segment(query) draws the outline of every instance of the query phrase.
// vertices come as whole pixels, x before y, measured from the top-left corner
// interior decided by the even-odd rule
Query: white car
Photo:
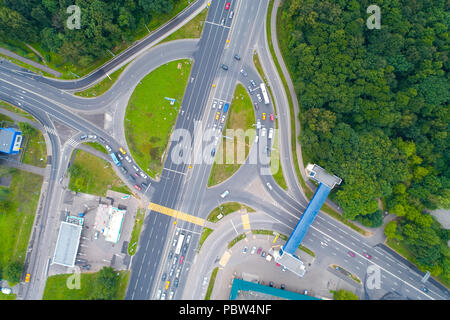
[[[170,301],[172,299],[174,295],[174,291],[171,291],[168,298]]]
[[[272,191],[273,189],[270,183],[268,181],[266,184],[269,190]]]
[[[251,250],[250,254],[254,254],[256,251],[256,246],[253,246]]]
[[[224,191],[221,195],[220,194],[221,198],[225,198],[229,193],[229,190]]]
[[[213,100],[212,108],[215,109],[217,106],[217,101],[215,100]]]
[[[220,110],[221,109],[223,105],[223,101],[219,101],[219,105],[218,109]]]
[[[131,159],[127,154],[125,157],[125,160],[129,163],[131,163],[132,160]]]
[[[261,132],[261,136],[263,137],[267,135],[266,134],[267,129],[266,128],[262,128]]]
[[[109,152],[111,152],[112,149],[111,148],[109,145],[105,145],[106,150]]]
[[[258,130],[261,129],[261,123],[260,119],[258,119],[256,125],[256,126]]]
[[[161,300],[165,300],[166,296],[166,293],[162,293]]]
[[[135,165],[133,164],[132,166],[135,171],[138,172],[139,170],[139,168]]]
[[[140,172],[139,174],[142,178],[146,179],[149,177],[142,172]]]
[[[88,136],[89,139],[95,139],[98,137],[96,135],[90,134]]]
[[[269,130],[268,139],[272,139],[273,137],[273,128],[270,128]]]
[[[160,299],[161,298],[161,294],[162,292],[160,288],[157,292],[156,299]]]
[[[258,102],[261,102],[262,100],[261,96],[258,92],[257,96]]]

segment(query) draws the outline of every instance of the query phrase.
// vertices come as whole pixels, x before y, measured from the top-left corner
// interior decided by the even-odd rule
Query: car
[[[214,147],[211,152],[211,156],[215,156],[215,153],[216,151]]]
[[[219,105],[218,109],[220,110],[221,109],[223,105],[223,101],[219,101]]]
[[[134,188],[140,191],[143,189],[137,184],[136,185],[135,183]]]
[[[274,285],[274,284],[271,280],[269,283],[270,288],[271,287],[275,286]]]
[[[126,154],[125,159],[128,163],[131,163],[132,162],[131,158],[127,155]]]
[[[269,147],[266,147],[266,150],[267,156],[270,156],[271,150]]]
[[[174,286],[177,287],[178,287],[179,281],[178,277],[177,279],[176,277],[174,281]]]
[[[251,79],[250,82],[254,88],[255,86],[256,88],[256,84],[255,81]]]
[[[162,293],[161,298],[161,300],[165,300],[166,296],[166,293]]]
[[[128,175],[128,177],[132,182],[136,182],[136,180],[132,175]]]
[[[269,190],[272,191],[273,189],[270,183],[271,182],[267,182],[266,184]]]
[[[185,243],[182,248],[182,252],[181,250],[182,254],[185,254],[187,250],[188,245],[186,244],[188,243]]]
[[[254,104],[255,110],[259,110],[259,107],[257,102],[254,102]]]
[[[165,290],[169,290],[168,289],[170,285],[170,281],[167,281],[165,285]]]
[[[85,264],[87,265],[83,265],[82,268],[85,270],[90,270],[91,266],[90,264]]]
[[[262,258],[265,258],[266,257],[266,253],[264,250],[261,255]]]
[[[94,239],[97,240],[99,235],[99,231],[96,231],[94,234]]]
[[[367,253],[362,254],[365,255],[363,256],[369,259],[370,259],[373,257]]]
[[[170,251],[168,257],[169,261],[173,256],[173,251]]]
[[[223,116],[222,114],[221,123],[224,123],[226,118],[225,113]]]
[[[122,155],[120,153],[116,153],[116,154],[120,161],[122,161],[124,159]]]
[[[208,277],[204,277],[202,285],[205,286],[206,286],[207,283],[208,285]]]
[[[262,102],[262,98],[260,94],[258,92],[257,96],[258,102]]]
[[[169,277],[172,277],[174,273],[175,269],[175,268],[176,267],[172,266],[169,273]]]
[[[218,120],[220,116],[220,112],[217,112],[216,115],[215,120]]]
[[[221,23],[222,27],[225,23],[225,18],[222,18]]]
[[[261,123],[260,119],[258,119],[256,125],[257,129],[259,130],[261,127]]]
[[[105,139],[101,137],[99,137],[99,139],[104,145],[106,143]]]
[[[261,246],[259,249],[258,247],[257,254],[259,255],[261,253],[262,249]]]
[[[105,145],[106,150],[109,152],[113,151],[112,150],[110,146],[109,145]]]
[[[247,85],[248,92],[249,90],[250,95],[253,95],[252,87],[250,85],[248,87]]]
[[[138,172],[139,172],[139,168],[135,165],[133,164],[132,166],[135,171]]]
[[[165,272],[162,276],[162,281],[166,281],[167,277],[167,275]]]
[[[173,241],[173,242],[172,246],[175,247],[177,243],[177,239],[176,237]]]
[[[221,195],[220,194],[221,198],[224,198],[230,193],[229,190],[224,191]]]
[[[142,183],[141,185],[143,189],[147,189],[148,187],[149,186],[145,183]]]
[[[121,147],[120,146],[119,150],[121,153],[125,155],[126,153],[126,151]]]
[[[355,257],[355,253],[351,252],[353,251],[348,251],[348,253],[351,257]]]
[[[189,244],[191,238],[191,234],[188,234],[186,238],[186,244]]]
[[[273,130],[274,132],[273,128],[270,128],[269,130],[268,139],[272,139],[273,137]]]
[[[181,272],[181,268],[178,268],[175,275],[175,278],[179,278],[180,272]]]
[[[234,12],[232,10],[229,15],[229,18],[232,19],[233,17]]]
[[[97,137],[97,136],[93,134],[89,134],[88,137],[90,139],[96,139]]]
[[[134,172],[133,175],[137,178],[139,178],[139,174],[136,172]]]
[[[247,77],[248,74],[247,73],[244,69],[241,69],[240,72],[244,77]]]
[[[237,53],[236,55],[235,53],[234,58],[239,61],[241,59],[239,55]]]
[[[176,264],[178,260],[178,256],[174,256],[172,264],[175,265]]]
[[[80,135],[80,140],[84,140],[89,137],[86,135],[82,135],[81,137]],[[109,150],[108,149],[108,151],[109,151]]]
[[[122,167],[119,167],[123,174],[127,174],[128,172],[128,171],[125,167],[121,166]]]
[[[273,121],[274,121],[274,114],[270,114],[270,120]]]
[[[283,284],[281,284],[280,287],[280,289],[284,290],[285,289],[285,285]]]
[[[285,266],[283,266],[282,270],[284,273],[287,269]]]
[[[253,246],[251,250],[250,254],[254,254],[256,251],[256,246]]]
[[[142,172],[139,172],[139,174],[142,178],[146,179],[149,177],[147,175]]]
[[[229,10],[230,6],[230,2],[227,2],[225,6],[225,10]]]
[[[308,293],[309,292],[305,289],[303,292],[304,295],[307,295]]]
[[[219,141],[219,137],[216,136],[214,142],[215,147],[217,145]]]
[[[228,66],[224,64],[222,64],[221,67],[223,70],[228,70]]]
[[[259,139],[259,136],[257,135],[255,135],[254,143],[258,143]]]
[[[214,110],[217,106],[217,102],[218,101],[214,100],[212,106],[212,107]]]
[[[174,291],[171,291],[168,298],[170,301],[172,299],[174,295]]]
[[[262,128],[261,132],[261,136],[263,137],[267,135],[266,134],[267,129],[266,128]]]
[[[160,288],[157,292],[156,299],[160,299],[161,298],[161,294],[162,292]]]
[[[245,254],[247,253],[248,249],[248,248],[246,245],[243,249],[242,253]]]
[[[27,273],[25,278],[25,282],[28,283],[30,281],[30,277],[31,277],[30,273]]]
[[[423,286],[421,290],[424,292],[428,293],[429,292],[428,288],[424,287]]]
[[[184,258],[184,256],[181,256],[180,259],[180,264],[183,264]]]
[[[266,120],[266,114],[264,111],[262,114],[262,120]]]

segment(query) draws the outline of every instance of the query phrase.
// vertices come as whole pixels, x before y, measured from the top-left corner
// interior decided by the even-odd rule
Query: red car
[[[261,246],[259,249],[258,247],[257,254],[259,255],[261,253],[262,249]]]
[[[351,251],[348,252],[348,253],[351,257],[355,257],[355,253],[354,253]]]
[[[230,6],[230,2],[227,2],[225,8],[225,10],[229,10]]]
[[[373,257],[367,253],[362,254],[367,258],[370,259]]]
[[[272,114],[270,114],[270,120],[273,121],[274,121],[274,115]]]
[[[138,185],[136,184],[135,183],[134,188],[140,191],[141,189],[142,188]]]
[[[181,256],[180,260],[180,264],[183,264],[184,258],[184,256]]]

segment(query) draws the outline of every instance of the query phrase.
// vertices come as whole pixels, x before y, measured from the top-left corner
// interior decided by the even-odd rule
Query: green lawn
[[[167,63],[156,69],[141,80],[140,84],[138,84],[129,101],[124,120],[125,134],[129,149],[133,157],[137,163],[142,169],[147,171],[147,174],[154,178],[161,172],[164,159],[162,157],[167,147],[170,135],[176,121],[192,65],[190,60],[184,59]],[[177,99],[172,106],[165,97]]]
[[[236,202],[228,202],[222,204],[218,207],[211,211],[207,218],[208,221],[216,223],[220,220],[216,217],[220,214],[224,216],[237,211],[243,208],[247,208],[247,212],[254,212],[256,211],[252,208],[240,203]]]
[[[208,228],[204,227],[200,238],[199,245],[197,251],[200,251],[201,247],[206,239],[213,231],[213,229]]]
[[[110,163],[86,152],[78,149],[73,164],[69,170],[71,174],[69,185],[69,189],[74,191],[101,196],[105,196],[108,189],[122,193],[131,194],[129,189],[115,173],[111,167]]]
[[[94,290],[95,282],[98,273],[81,273],[80,284],[80,289],[69,289],[66,284],[67,278],[74,275],[72,274],[62,274],[48,277],[43,296],[43,300],[86,300],[90,299],[91,294]],[[123,300],[125,296],[126,287],[129,279],[130,271],[118,271],[120,274],[118,290],[116,291],[114,300]]]
[[[13,261],[24,262],[26,251],[31,233],[35,215],[39,199],[43,177],[24,171],[16,170],[12,175],[12,180],[11,185],[7,188],[0,186],[0,190],[4,189],[8,189],[9,193],[8,197],[12,203],[11,207],[6,211],[2,211],[0,215],[0,269],[4,269],[6,265]]]
[[[246,238],[246,234],[244,233],[242,234],[241,234],[234,238],[228,245],[228,249],[230,249],[238,242]]]
[[[84,144],[89,146],[95,149],[96,150],[106,154],[109,154],[103,145],[97,142],[85,142]]]
[[[206,20],[208,9],[206,8],[190,21],[182,27],[159,43],[162,43],[174,40],[181,39],[196,38],[200,38],[203,29],[204,23]]]
[[[134,225],[128,247],[128,254],[131,256],[135,254],[138,244],[137,245],[138,242],[142,226],[144,221],[145,215],[145,209],[141,208],[139,208],[137,212]]]
[[[26,118],[33,121],[36,121],[33,116],[32,116],[26,112],[6,102],[0,100],[0,108],[16,113],[18,115]],[[11,121],[12,123],[12,120]]]
[[[238,84],[235,90],[233,98],[230,105],[226,122],[223,133],[227,136],[233,134],[226,130],[236,130],[241,128],[244,132],[251,128],[249,138],[245,137],[245,144],[241,150],[239,147],[238,138],[235,133],[233,142],[225,137],[217,150],[214,163],[212,167],[208,183],[208,188],[220,183],[231,177],[240,167],[247,157],[251,146],[254,140],[254,134],[253,125],[255,122],[255,116],[253,104],[244,86]],[[229,150],[227,152],[227,148],[234,148],[233,151]],[[238,148],[240,151],[238,155]]]
[[[78,96],[85,97],[95,97],[99,96],[109,90],[113,85],[127,66],[129,64],[127,64],[106,77],[101,81],[93,86],[83,91],[75,92],[74,94]]]
[[[43,168],[45,168],[47,163],[47,152],[45,140],[43,135],[40,131],[36,129],[33,135],[25,135],[26,139],[26,146],[23,152],[22,161],[23,163]]]

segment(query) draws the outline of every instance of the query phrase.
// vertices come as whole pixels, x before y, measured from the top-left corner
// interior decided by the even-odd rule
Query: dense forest
[[[81,66],[86,66],[102,56],[108,55],[108,50],[123,42],[132,43],[137,30],[150,22],[154,16],[170,12],[179,0],[117,0],[113,1],[101,0],[0,0],[0,41],[22,41],[26,43],[40,43],[43,49],[58,54],[72,63]],[[68,6],[76,4],[80,9],[81,15],[80,29],[69,29],[66,22],[73,12],[66,13]]]
[[[300,106],[301,133],[299,138],[306,159],[316,163],[342,178],[344,182],[331,197],[343,208],[345,217],[363,222],[367,225],[381,225],[381,213],[377,199],[385,201],[388,211],[400,217],[386,227],[385,232],[388,237],[400,240],[413,255],[419,267],[433,271],[434,275],[441,275],[450,281],[450,257],[447,242],[449,234],[427,213],[427,209],[450,208],[449,138],[448,134],[450,89],[448,74],[450,63],[448,59],[449,45],[449,2],[445,0],[422,1],[418,0],[386,0],[382,1],[352,0],[283,0],[278,26],[282,50],[292,77]],[[381,8],[381,29],[369,29],[365,23],[371,14],[365,11],[373,3]]]

